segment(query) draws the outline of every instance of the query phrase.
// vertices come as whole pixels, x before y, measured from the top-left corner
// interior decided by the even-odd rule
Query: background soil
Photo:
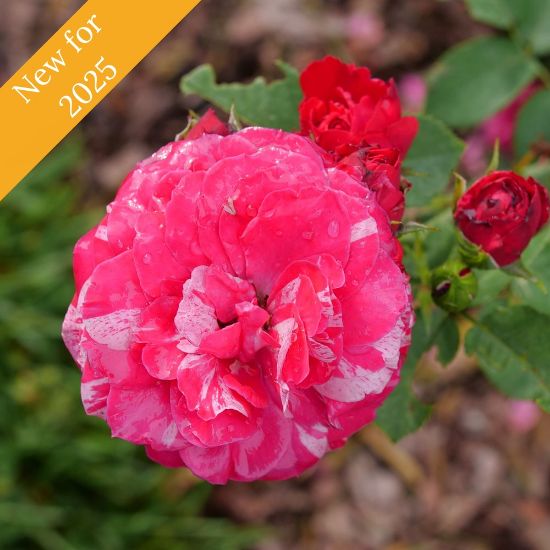
[[[541,415],[526,422],[524,413],[490,387],[462,355],[445,371],[428,355],[420,372],[419,390],[434,406],[433,418],[418,432],[393,446],[376,427],[369,427],[341,450],[326,457],[319,466],[297,480],[277,483],[232,484],[214,489],[207,506],[207,515],[228,518],[240,523],[268,526],[267,537],[256,547],[262,550],[295,549],[345,550],[352,549],[501,550],[550,550],[550,417]],[[178,89],[179,77],[202,62],[213,63],[221,81],[246,80],[260,74],[270,78],[278,76],[273,62],[280,57],[300,68],[328,52],[370,67],[376,75],[397,78],[426,69],[442,52],[457,41],[487,31],[470,20],[461,0],[223,0],[205,0],[170,34],[78,128],[85,141],[86,158],[77,183],[85,188],[85,205],[105,203],[133,164],[170,140],[185,126],[188,108],[200,111],[205,106],[194,98],[183,98]],[[0,22],[0,81],[4,83],[83,2],[64,0],[2,0]],[[194,483],[186,472],[174,472],[174,485],[186,488]]]

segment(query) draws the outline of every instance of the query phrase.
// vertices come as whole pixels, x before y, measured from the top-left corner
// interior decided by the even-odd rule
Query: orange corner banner
[[[0,90],[0,120],[2,124],[0,143],[2,167],[0,179],[0,201],[137,65],[201,0],[157,0],[153,2],[137,2],[133,0],[88,0],[79,10]]]

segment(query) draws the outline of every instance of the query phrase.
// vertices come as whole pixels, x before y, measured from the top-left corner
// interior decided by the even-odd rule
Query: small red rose
[[[457,225],[468,240],[480,246],[500,266],[508,265],[517,260],[532,238],[548,220],[550,208],[549,198],[547,190],[532,178],[524,178],[511,171],[495,171],[477,181],[459,200],[454,214]]]
[[[345,156],[349,146],[362,147],[369,145],[397,148],[404,157],[418,131],[418,121],[413,117],[401,117],[401,106],[394,80],[388,82],[371,77],[370,71],[366,68],[344,63],[333,57],[329,56],[312,63],[301,73],[300,84],[305,96],[299,107],[301,133],[312,138],[323,148],[332,153],[338,158]]]

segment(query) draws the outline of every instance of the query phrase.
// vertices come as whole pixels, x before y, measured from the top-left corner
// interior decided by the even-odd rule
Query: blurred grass
[[[86,417],[80,403],[78,370],[61,342],[60,331],[62,319],[73,292],[71,266],[72,248],[78,237],[100,219],[103,209],[83,206],[78,180],[78,168],[83,156],[82,144],[73,135],[46,158],[0,205],[0,548],[60,550],[177,549],[230,550],[250,547],[262,534],[257,528],[237,526],[226,520],[204,516],[211,487],[197,481],[185,471],[169,471],[149,462],[141,449],[110,437],[107,427],[99,419]]]

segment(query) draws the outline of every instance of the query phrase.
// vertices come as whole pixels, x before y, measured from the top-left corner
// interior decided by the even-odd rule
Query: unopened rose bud
[[[532,238],[548,220],[550,208],[548,191],[532,178],[524,178],[512,171],[494,171],[474,183],[458,201],[454,216],[459,228],[467,239],[480,247],[491,256],[498,266],[506,266],[518,260]]]
[[[435,270],[432,276],[432,297],[435,303],[443,309],[451,313],[458,313],[468,308],[472,302],[476,295],[478,287],[477,278],[470,268],[460,261],[450,261]]]

